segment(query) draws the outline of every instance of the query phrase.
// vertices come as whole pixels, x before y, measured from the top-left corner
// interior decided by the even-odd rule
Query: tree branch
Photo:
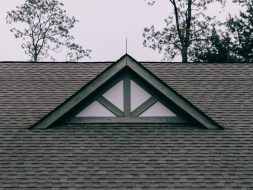
[[[192,0],[188,0],[187,14],[186,27],[186,33],[185,40],[185,44],[188,48],[190,40],[191,26],[191,18],[192,20],[191,10]]]
[[[205,41],[209,39],[205,38],[198,38],[200,39],[197,38],[195,39],[188,40],[191,42],[196,41]]]
[[[184,41],[182,37],[182,35],[180,29],[180,25],[178,12],[177,7],[175,0],[171,0],[172,3],[174,7],[175,16],[176,20],[176,26],[179,38],[182,45],[183,47]]]

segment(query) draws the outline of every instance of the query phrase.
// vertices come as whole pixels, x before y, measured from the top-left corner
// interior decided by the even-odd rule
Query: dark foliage
[[[143,33],[144,39],[143,43],[145,47],[151,48],[160,52],[164,52],[164,60],[169,60],[173,59],[177,55],[181,55],[182,59],[182,62],[187,62],[193,59],[195,54],[196,48],[203,48],[212,29],[212,24],[215,24],[215,18],[205,15],[204,13],[207,8],[209,4],[216,2],[224,3],[226,0],[169,0],[168,3],[173,7],[174,13],[165,20],[167,26],[161,31],[156,31],[154,25],[149,28],[145,28]],[[154,1],[148,2],[153,6]]]
[[[253,3],[249,1],[242,1],[240,2],[246,10],[245,12],[240,11],[240,17],[230,17],[225,24],[226,32],[218,34],[216,30],[213,30],[212,35],[208,39],[208,44],[207,48],[203,51],[198,51],[196,50],[195,54],[196,58],[195,61],[202,62],[253,62]]]

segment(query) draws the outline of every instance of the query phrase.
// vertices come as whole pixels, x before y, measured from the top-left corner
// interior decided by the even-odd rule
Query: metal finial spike
[[[128,52],[128,42],[126,37],[126,55]]]

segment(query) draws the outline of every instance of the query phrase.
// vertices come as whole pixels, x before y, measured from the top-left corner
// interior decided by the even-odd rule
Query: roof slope
[[[210,129],[222,129],[222,127],[220,126],[209,117],[193,105],[183,97],[177,93],[177,92],[162,81],[156,76],[127,54],[126,54],[113,64],[108,67],[87,84],[77,91],[65,101],[59,105],[51,112],[37,122],[31,127],[34,129],[46,129],[53,126],[58,121],[65,116],[79,105],[86,101],[87,97],[88,97],[103,85],[107,86],[106,82],[109,82],[118,75],[122,75],[122,72],[132,72],[141,79],[151,86],[148,88],[152,88],[152,87],[162,94],[169,101],[173,102],[179,109],[190,117],[195,121],[195,126],[200,125],[203,127]],[[145,123],[147,119],[140,121]],[[138,123],[136,120],[134,123]],[[131,117],[131,122],[133,119]]]
[[[180,128],[131,126],[127,127],[78,127],[68,126],[39,131],[27,130],[27,128],[53,109],[110,65],[110,63],[61,63],[57,64],[43,63],[39,64],[21,63],[0,63],[0,187],[28,188],[64,187],[101,188],[155,188],[165,189],[170,187],[182,189],[225,188],[253,188],[253,64],[190,64],[168,63],[143,63],[143,65],[221,125],[226,129],[224,130],[205,130],[197,128],[179,127]]]

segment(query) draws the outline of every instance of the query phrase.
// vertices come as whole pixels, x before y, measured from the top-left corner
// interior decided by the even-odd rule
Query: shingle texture
[[[45,130],[32,130],[26,129],[33,124],[65,100],[110,65],[110,63],[60,63],[56,64],[48,63],[33,64],[29,63],[0,63],[0,189],[16,188],[23,189],[44,189],[48,188],[89,189],[253,189],[253,64],[191,64],[169,63],[141,63],[148,69],[218,123],[223,126],[225,130],[210,130],[186,126],[176,127],[154,126],[126,126],[122,127],[108,126],[60,126]]]

